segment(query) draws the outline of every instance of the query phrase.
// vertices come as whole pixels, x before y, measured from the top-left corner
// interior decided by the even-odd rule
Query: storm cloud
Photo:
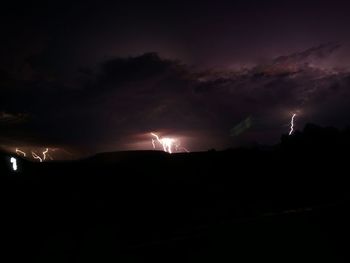
[[[16,144],[20,145],[28,143],[45,146],[66,146],[87,149],[92,152],[100,151],[150,148],[152,145],[137,144],[137,140],[148,140],[147,135],[153,131],[187,138],[186,143],[191,150],[221,149],[254,141],[269,143],[277,142],[283,133],[287,133],[289,120],[292,113],[297,113],[297,128],[302,128],[306,122],[343,127],[348,125],[347,118],[341,117],[349,112],[349,95],[350,73],[346,70],[330,68],[318,68],[316,61],[328,60],[341,47],[336,43],[328,43],[289,55],[284,55],[242,70],[203,70],[186,64],[178,60],[165,59],[154,53],[147,53],[139,56],[121,57],[112,57],[92,67],[86,67],[71,73],[69,78],[48,78],[46,72],[38,72],[31,78],[14,78],[10,72],[2,71],[0,82],[1,86],[0,109],[0,137],[3,144]],[[230,130],[247,118],[251,119],[250,128],[237,136],[231,136]]]

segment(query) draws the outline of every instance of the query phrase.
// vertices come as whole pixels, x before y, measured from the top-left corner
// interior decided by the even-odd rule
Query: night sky
[[[257,142],[270,144],[278,142],[282,134],[288,134],[290,118],[296,112],[296,128],[301,130],[306,123],[343,128],[349,126],[350,98],[350,4],[346,1],[312,1],[233,0],[229,1],[125,1],[125,3],[97,1],[27,1],[23,3],[11,1],[0,8],[0,146],[9,149],[16,147],[55,147],[82,154],[107,151],[152,149],[150,132],[155,132],[162,136],[176,137],[191,151],[230,148]]]

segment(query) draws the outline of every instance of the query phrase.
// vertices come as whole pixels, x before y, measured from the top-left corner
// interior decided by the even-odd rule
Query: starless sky
[[[349,125],[350,45],[348,1],[271,1],[244,0],[218,1],[62,1],[13,1],[2,6],[0,13],[0,145],[13,147],[29,145],[41,147],[63,147],[84,149],[89,152],[152,148],[150,132],[179,137],[190,150],[222,149],[254,141],[270,143],[277,142],[282,133],[288,133],[290,117],[297,112],[296,127],[301,129],[306,122],[343,128]]]

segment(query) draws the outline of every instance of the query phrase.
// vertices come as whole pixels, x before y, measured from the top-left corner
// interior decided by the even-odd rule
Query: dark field
[[[258,147],[221,151],[211,151],[199,153],[173,154],[152,151],[104,153],[79,161],[35,163],[18,159],[19,170],[12,173],[8,154],[3,153],[1,157],[1,251],[2,262],[20,261],[51,262],[349,262],[349,189],[348,183],[350,135],[347,131],[342,132],[332,129],[323,129],[310,125],[305,130],[290,137],[283,137],[281,143],[273,147]]]

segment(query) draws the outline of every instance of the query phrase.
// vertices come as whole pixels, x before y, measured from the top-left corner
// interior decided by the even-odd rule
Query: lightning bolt
[[[178,148],[188,153],[191,152],[189,150],[184,147],[180,147]]]
[[[16,150],[15,150],[18,155],[21,154],[24,156],[22,157],[26,157],[26,153],[25,152],[20,150],[21,149],[16,148]]]
[[[289,135],[291,135],[293,133],[294,129],[294,120],[296,116],[295,112],[292,116],[290,124],[290,128]]]
[[[150,134],[155,137],[159,143],[161,145],[162,145],[164,151],[170,153],[172,153],[172,150],[174,143],[176,140],[172,138],[162,138],[160,139],[158,135],[153,133]],[[155,148],[154,140],[152,140],[154,147]]]
[[[46,154],[47,154],[49,150],[47,147],[45,151],[43,151],[42,155],[43,153],[43,160],[46,160]]]
[[[156,138],[156,140],[152,139],[152,143],[154,150],[156,147],[155,142],[157,141],[163,148],[164,151],[170,153],[174,152],[173,151],[174,146],[175,146],[175,150],[178,151],[178,149],[182,149],[187,152],[189,152],[186,148],[182,147],[179,147],[180,144],[174,144],[178,141],[177,139],[164,137],[165,138],[159,138],[159,136],[158,135],[154,133],[150,133],[152,136]]]
[[[185,147],[180,146],[180,143],[179,143],[175,145],[175,148],[178,153],[180,150],[181,150],[185,152],[189,153],[189,149],[188,151]]]
[[[42,158],[39,156],[33,151],[30,153],[32,153],[32,157],[35,159],[38,159],[40,161],[38,162],[43,162]]]
[[[32,158],[40,161],[41,162],[48,160],[54,160],[54,158],[52,156],[51,152],[54,152],[59,149],[55,148],[45,148],[45,150],[40,153],[42,154],[37,154],[37,152],[29,150]],[[15,151],[17,155],[20,155],[24,157],[27,157],[27,153],[26,152],[21,150],[18,148],[16,148]],[[38,155],[42,155],[42,157],[40,156]],[[29,155],[28,157],[30,157]]]
[[[159,135],[157,135],[153,133],[150,134],[156,138],[159,143],[160,141],[160,140],[158,136]],[[152,138],[152,143],[154,143],[154,141]]]

